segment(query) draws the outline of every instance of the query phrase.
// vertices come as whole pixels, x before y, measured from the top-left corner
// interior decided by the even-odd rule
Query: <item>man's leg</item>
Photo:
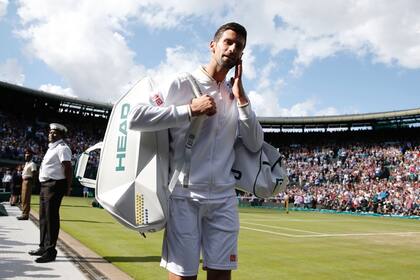
[[[39,221],[40,239],[39,248],[34,250],[29,251],[29,254],[32,255],[42,256],[45,252],[45,247],[47,236],[47,229],[46,214],[48,205],[47,200],[49,194],[48,187],[45,187],[41,186],[39,200]]]
[[[10,189],[11,194],[9,202],[11,206],[15,206],[17,201],[17,199],[16,194],[15,196],[17,186],[16,186],[12,184],[10,188]]]
[[[35,260],[35,262],[40,263],[44,263],[54,261],[57,255],[56,244],[58,237],[60,221],[59,220],[59,210],[64,193],[66,190],[65,180],[55,181],[49,188],[49,194],[46,200],[46,230],[47,232],[45,236],[44,245],[45,253],[40,257]]]
[[[207,280],[230,280],[231,278],[231,270],[219,270],[207,269]]]
[[[41,186],[40,194],[39,217],[40,241],[39,247],[42,248],[46,247],[45,246],[45,242],[47,237],[47,222],[46,218],[48,209],[48,200],[49,192],[48,187],[43,187]]]
[[[169,215],[166,226],[162,249],[162,257],[160,265],[168,270],[168,279],[196,279],[200,260],[200,233],[201,231],[199,221],[199,203],[187,198],[179,198],[171,197],[169,201]]]
[[[21,197],[22,203],[22,217],[28,217],[30,212],[30,200],[32,188],[32,185],[30,181],[26,180],[24,180],[22,184],[22,193]]]
[[[231,197],[215,201],[209,201],[208,210],[203,218],[202,227],[203,251],[203,267],[207,272],[207,279],[212,280],[226,280],[231,279],[231,270],[236,269],[237,267],[237,243],[239,228],[239,219],[237,209],[237,202],[236,197]]]
[[[50,195],[51,195],[48,204],[48,210],[47,215],[48,227],[47,225],[48,233],[48,242],[44,247],[51,253],[56,255],[56,249],[55,251],[56,244],[58,237],[60,225],[60,221],[59,210],[61,203],[66,187],[65,180],[56,181],[56,182],[52,189]]]
[[[175,274],[171,272],[169,272],[168,277],[169,280],[196,280],[197,278],[197,276],[180,276]]]

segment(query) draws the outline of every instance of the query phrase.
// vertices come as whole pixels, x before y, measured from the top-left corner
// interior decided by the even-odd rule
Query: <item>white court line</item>
[[[247,227],[243,226],[239,227],[242,229],[252,230],[253,231],[268,233],[287,237],[296,237],[295,235],[287,234],[283,233],[275,232],[264,230],[252,228]]]
[[[406,236],[420,234],[420,232],[387,232],[365,233],[354,233],[332,234],[327,234],[305,235],[295,235],[282,233],[259,229],[242,226],[240,228],[245,229],[254,231],[261,232],[288,237],[297,238],[302,238],[323,237],[337,237],[358,236],[372,236],[389,235],[393,235]]]
[[[289,218],[281,215],[270,218],[268,217],[259,219],[257,218],[265,215],[263,214],[240,213],[240,215],[250,216],[255,217],[255,220],[263,221],[267,220],[268,221],[272,220],[273,221],[280,221],[303,222],[328,222],[326,223],[332,222],[347,223],[352,222],[359,223],[363,222],[370,223],[382,224],[386,225],[407,226],[417,228],[419,228],[420,224],[400,222],[396,220],[394,220],[398,218],[391,219],[394,217],[359,216],[353,216],[349,215],[349,218],[357,217],[368,218],[377,218],[379,220],[370,219],[354,219],[356,220],[348,219],[337,219],[335,218],[331,219],[325,218],[327,219],[309,219]],[[246,218],[246,220],[254,220],[254,219],[250,218]],[[379,219],[385,219],[380,221]]]
[[[301,237],[305,238],[312,237],[337,237],[356,236],[373,236],[388,235],[407,236],[418,234],[420,234],[420,232],[377,232],[373,233],[352,233],[332,234],[312,235],[306,235],[294,236],[299,238]]]
[[[358,219],[360,220],[355,220],[333,219],[292,219],[281,217],[277,217],[279,218],[246,218],[240,219],[241,222],[245,222],[258,221],[256,222],[265,221],[290,222],[305,223],[373,223],[385,225],[389,225],[413,227],[415,229],[420,229],[420,221],[418,224],[410,223],[399,223],[391,220],[377,221],[369,219],[364,220]]]
[[[332,220],[320,219],[297,219],[280,217],[274,218],[260,218],[254,217],[256,218],[244,218],[239,220],[244,221],[269,221],[288,222],[295,222],[312,223],[317,222],[315,223],[322,222],[340,222],[344,223],[351,222],[355,222],[359,223],[361,221],[357,220],[351,220],[347,221],[340,219],[335,219],[337,220],[331,219]]]
[[[304,230],[290,228],[288,227],[274,226],[262,224],[256,223],[247,222],[241,221],[241,223],[247,224],[260,226],[265,227],[279,229],[284,229],[284,230],[300,232],[309,233],[313,234],[322,235],[323,233],[316,232],[312,231],[308,231]]]

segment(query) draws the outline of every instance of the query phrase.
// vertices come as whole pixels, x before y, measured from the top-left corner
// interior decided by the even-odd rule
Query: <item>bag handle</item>
[[[198,137],[203,122],[206,116],[200,116],[193,119],[191,123],[187,133],[184,148],[184,152],[183,163],[180,162],[176,163],[176,167],[173,175],[170,182],[169,186],[169,190],[172,194],[173,189],[174,189],[180,175],[183,175],[183,178],[181,179],[183,187],[186,188],[188,187],[189,178],[192,152],[192,148],[195,142]],[[191,74],[188,72],[186,77],[191,86],[194,97],[197,98],[201,96],[202,94],[201,90],[197,82]]]

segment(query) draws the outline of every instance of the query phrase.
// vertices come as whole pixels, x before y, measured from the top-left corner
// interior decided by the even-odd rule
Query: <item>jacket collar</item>
[[[210,74],[206,71],[204,66],[200,66],[196,71],[194,71],[193,75],[198,79],[200,83],[207,87],[216,86],[214,87],[219,87],[226,84],[226,81],[218,82],[212,77],[211,78]]]
[[[58,140],[52,143],[49,143],[48,146],[50,148],[54,148],[61,143],[65,142],[62,140],[64,139],[59,139],[61,140]]]

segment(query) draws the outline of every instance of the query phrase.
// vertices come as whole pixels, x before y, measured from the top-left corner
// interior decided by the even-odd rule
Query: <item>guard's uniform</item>
[[[30,209],[30,204],[32,189],[34,181],[34,172],[37,171],[37,166],[33,161],[30,161],[26,162],[22,172],[22,191],[21,195],[22,211],[22,217],[26,219],[29,215]]]
[[[72,154],[70,149],[64,141],[61,139],[57,141],[49,144],[49,148],[46,153],[41,164],[39,176],[39,180],[41,184],[40,197],[40,209],[39,213],[40,229],[40,248],[47,252],[54,254],[56,254],[55,248],[58,236],[60,225],[59,209],[61,204],[62,199],[67,190],[67,183],[62,162],[65,161],[71,161]]]
[[[263,134],[262,129],[249,105],[241,108],[238,107],[230,88],[226,82],[219,83],[209,76],[202,66],[192,74],[199,85],[202,93],[213,97],[216,104],[217,113],[204,121],[200,132],[192,149],[188,188],[184,188],[180,182],[175,187],[170,200],[170,217],[168,218],[163,247],[161,265],[177,275],[186,276],[197,275],[201,250],[203,258],[203,267],[220,270],[231,270],[237,268],[237,239],[239,228],[236,194],[234,188],[236,181],[231,171],[234,160],[234,152],[233,147],[238,133],[242,137],[246,146],[251,150],[257,150],[261,147],[263,140]],[[152,99],[160,98],[164,100],[164,107],[160,107],[141,104],[131,110],[129,125],[131,129],[146,131],[169,129],[170,139],[170,158],[171,176],[174,171],[175,163],[182,162],[185,148],[185,136],[190,126],[190,119],[188,110],[190,101],[193,97],[191,86],[186,75],[181,75],[172,84],[166,96],[159,96]]]

